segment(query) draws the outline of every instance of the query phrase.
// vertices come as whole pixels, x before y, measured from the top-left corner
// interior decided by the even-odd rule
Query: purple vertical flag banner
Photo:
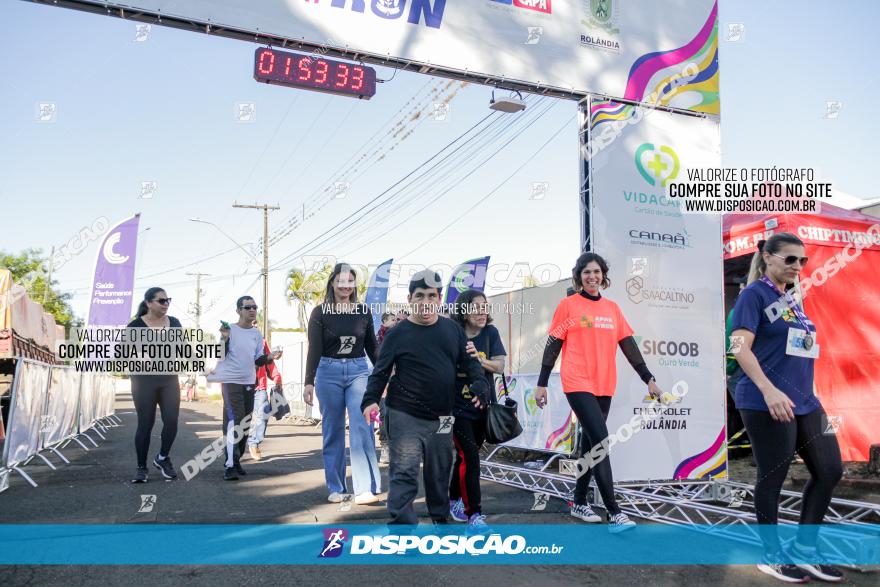
[[[372,309],[373,323],[376,334],[381,326],[381,320],[382,312],[379,305],[387,303],[391,267],[393,258],[381,263],[372,274],[368,286],[365,297],[365,303],[369,305]]]
[[[132,315],[131,310],[132,306],[138,226],[140,214],[122,221],[109,230],[98,251],[92,287],[88,322],[88,326],[122,326],[128,323]]]
[[[482,258],[474,259],[465,262],[456,267],[453,271],[448,285],[446,289],[445,299],[445,303],[450,304],[454,304],[459,294],[469,289],[475,289],[484,292],[487,271],[490,257],[487,256]]]

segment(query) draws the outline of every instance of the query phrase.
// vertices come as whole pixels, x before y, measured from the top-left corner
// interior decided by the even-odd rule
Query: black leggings
[[[566,393],[566,397],[581,426],[581,448],[582,456],[588,455],[594,446],[601,444],[608,436],[606,421],[611,402],[611,396],[596,396],[588,392]],[[591,478],[595,474],[597,485],[605,507],[610,516],[620,513],[614,494],[612,473],[610,460],[607,456],[592,467],[587,469],[585,473],[579,476],[576,483],[573,500],[576,505],[583,505],[587,503],[587,491]]]
[[[151,434],[155,421],[157,404],[160,409],[163,425],[161,436],[161,445],[159,453],[167,457],[177,433],[180,401],[180,388],[177,376],[166,377],[160,376],[131,376],[131,389],[138,420],[137,430],[135,436],[135,444],[138,467],[146,467]]]
[[[479,450],[485,440],[486,428],[486,417],[475,420],[470,420],[462,418],[456,418],[453,425],[453,437],[456,453],[450,484],[449,492],[451,500],[462,499],[465,507],[465,512],[468,516],[481,513],[480,462]]]
[[[790,463],[795,453],[801,457],[810,473],[810,478],[804,487],[800,519],[801,527],[798,534],[798,543],[812,548],[816,545],[818,529],[817,525],[821,524],[832,497],[832,493],[842,474],[841,456],[837,439],[833,433],[825,433],[825,411],[820,408],[810,413],[795,417],[794,421],[787,423],[774,420],[768,411],[742,409],[740,412],[749,435],[757,466],[757,480],[754,493],[754,503],[758,524],[771,525],[762,529],[762,539],[768,552],[779,552],[780,545],[776,529],[780,493],[788,472]]]

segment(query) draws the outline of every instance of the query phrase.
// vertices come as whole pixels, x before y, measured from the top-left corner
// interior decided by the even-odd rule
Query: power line
[[[443,168],[453,163],[458,164],[459,160],[469,160],[470,156],[469,150],[483,149],[481,142],[486,142],[486,138],[481,138],[492,126],[501,121],[507,122],[488,137],[488,143],[495,140],[501,135],[527,119],[519,117],[496,117],[491,123],[480,130],[466,142],[418,177],[413,179],[406,185],[401,188],[387,200],[376,205],[369,211],[343,229],[347,230],[357,223],[365,220],[367,216],[395,203],[404,197],[411,188],[432,182],[426,178],[430,176],[439,174]],[[324,245],[329,241],[338,236],[339,232],[326,238],[317,245]],[[539,112],[535,119],[539,118],[550,108],[546,108],[543,112]],[[415,197],[410,199],[409,205],[418,201]],[[538,98],[539,103],[546,98]],[[468,143],[477,140],[469,147]],[[461,153],[457,153],[460,149],[464,149]],[[310,247],[315,241],[306,246]]]
[[[453,184],[445,189],[441,189],[436,195],[426,202],[422,199],[413,197],[407,204],[394,212],[401,212],[416,202],[420,205],[419,211],[411,214],[402,220],[394,222],[395,226],[406,222],[418,213],[423,211],[455,188],[460,187],[461,183],[478,171],[488,162],[501,153],[504,148],[518,137],[513,137],[495,150],[490,155],[474,165],[473,167],[462,176],[458,177],[450,177],[448,183]],[[535,118],[529,122],[523,130],[527,129],[545,115],[556,106],[557,102],[553,101],[535,116]],[[388,233],[381,233],[365,242],[360,244],[354,249],[343,254],[343,256],[347,256],[352,253],[369,245],[386,236]],[[502,129],[503,132],[509,129]]]
[[[385,195],[398,185],[427,165],[445,151],[458,142],[478,127],[495,114],[494,111],[483,118],[449,143],[442,148],[428,159],[418,165],[408,173],[382,192],[345,218],[340,222],[346,222],[357,215],[371,204]],[[301,251],[313,245],[321,237],[319,237],[283,258],[272,266],[276,268],[291,259],[299,255]],[[467,141],[473,140],[473,136],[472,138]],[[342,228],[343,231],[347,226]]]
[[[469,213],[487,199],[493,195],[513,177],[520,172],[525,164],[533,157],[539,153],[571,123],[567,121],[549,138],[528,158],[510,174],[488,193],[439,231],[434,234],[415,248],[403,255],[395,258],[402,259],[410,255],[427,244],[447,230],[463,217]]]

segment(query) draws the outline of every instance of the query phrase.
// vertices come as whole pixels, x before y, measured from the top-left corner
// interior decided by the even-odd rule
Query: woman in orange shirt
[[[606,421],[616,384],[616,351],[619,345],[632,366],[647,385],[651,396],[659,398],[662,393],[645,363],[632,336],[633,332],[616,303],[601,296],[600,291],[610,285],[606,260],[594,253],[583,253],[578,259],[572,273],[572,280],[576,293],[562,300],[555,311],[542,362],[542,369],[535,392],[536,404],[542,409],[547,403],[547,382],[561,350],[562,356],[561,380],[566,397],[581,426],[583,456],[589,455],[594,446],[600,445],[608,436]],[[635,525],[619,508],[614,497],[612,472],[608,458],[604,458],[578,476],[570,515],[587,522],[602,521],[587,502],[587,488],[594,468],[598,488],[607,512],[611,532],[619,532]]]

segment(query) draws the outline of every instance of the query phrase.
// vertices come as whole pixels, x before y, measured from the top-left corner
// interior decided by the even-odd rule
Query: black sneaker
[[[757,565],[758,570],[784,582],[793,583],[804,583],[809,581],[809,577],[804,571],[800,570],[797,566],[789,564],[766,563],[762,563]]]
[[[158,455],[154,458],[153,465],[158,469],[159,469],[163,476],[167,480],[173,480],[177,478],[177,474],[173,467],[169,457],[167,457],[163,460],[159,460]]]
[[[131,479],[131,483],[146,483],[148,480],[148,469],[145,467],[138,467],[137,470],[136,475]]]
[[[238,474],[242,476],[246,476],[248,474],[247,473],[240,464],[241,463],[235,463],[234,467]]]
[[[238,480],[239,478],[238,474],[235,467],[226,467],[224,475],[224,480],[229,481],[234,480]]]
[[[830,565],[818,564],[797,564],[794,566],[815,578],[827,582],[839,582],[843,580],[844,574],[838,567]]]
[[[844,574],[839,568],[831,565],[820,564],[813,562],[818,556],[815,548],[809,550],[805,550],[796,543],[792,545],[789,551],[791,558],[797,561],[807,561],[805,562],[795,562],[795,566],[812,577],[827,582],[839,582],[843,580]]]

